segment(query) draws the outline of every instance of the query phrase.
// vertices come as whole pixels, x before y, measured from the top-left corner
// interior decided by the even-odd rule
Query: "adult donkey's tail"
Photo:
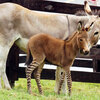
[[[32,61],[32,57],[29,47],[29,45],[27,45],[27,56],[26,60],[25,65],[30,65],[30,64]]]

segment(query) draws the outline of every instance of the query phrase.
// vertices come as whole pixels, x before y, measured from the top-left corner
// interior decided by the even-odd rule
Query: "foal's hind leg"
[[[39,65],[39,63],[34,59],[30,65],[26,68],[26,74],[27,82],[27,86],[29,94],[32,94],[31,87],[31,75],[34,69],[35,70]]]
[[[35,70],[34,75],[34,77],[37,83],[38,89],[40,94],[42,94],[43,93],[40,82],[40,78],[42,70],[43,70],[44,62]]]

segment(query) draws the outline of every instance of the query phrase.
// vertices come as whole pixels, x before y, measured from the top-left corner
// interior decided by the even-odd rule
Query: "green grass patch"
[[[100,84],[93,83],[89,83],[73,82],[72,85],[72,94],[70,97],[67,95],[63,94],[57,95],[55,92],[54,94],[55,81],[51,80],[41,80],[41,83],[43,91],[43,95],[41,95],[39,94],[35,80],[32,80],[32,90],[34,94],[36,94],[35,96],[33,95],[28,94],[27,90],[27,86],[26,82],[27,83],[26,79],[19,79],[19,80],[15,82],[15,86],[12,90],[8,90],[2,89],[0,91],[0,100],[100,100]]]

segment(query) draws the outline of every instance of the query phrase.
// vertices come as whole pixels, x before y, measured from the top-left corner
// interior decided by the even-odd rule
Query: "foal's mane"
[[[86,16],[86,15],[85,11],[81,10],[80,10],[76,12],[75,15],[80,16]],[[95,9],[97,10],[92,10],[92,14],[94,15],[98,15],[100,18],[100,10],[99,10]]]
[[[80,32],[77,31],[73,33],[73,34],[68,36],[65,40],[65,41],[69,42]]]

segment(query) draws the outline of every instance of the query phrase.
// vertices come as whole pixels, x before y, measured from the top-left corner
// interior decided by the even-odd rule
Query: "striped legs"
[[[61,77],[60,83],[59,84],[58,93],[59,95],[62,87],[63,81],[64,83],[65,76],[66,74],[67,80],[68,91],[69,97],[71,95],[71,91],[72,85],[71,73],[70,70],[67,70],[65,73],[64,71]]]
[[[35,70],[39,65],[34,59],[31,64],[26,68],[26,73],[27,83],[27,87],[29,94],[32,94],[31,87],[31,75],[34,69]]]
[[[64,83],[65,75],[67,73],[63,72],[61,78],[60,83],[59,84],[58,93],[59,95],[62,87],[63,81]]]
[[[56,80],[55,78],[56,82],[54,90],[56,92],[54,93],[58,93],[59,83],[61,79],[62,74],[64,71],[61,67],[57,67],[55,75]],[[65,74],[65,78],[64,81],[62,85],[61,92],[64,94],[68,93],[67,92],[67,87],[66,89],[67,83],[67,79]]]
[[[67,77],[67,79],[68,91],[69,97],[71,95],[71,91],[72,85],[71,73],[69,69],[66,73]]]
[[[43,93],[40,82],[40,76],[44,65],[44,61],[35,71],[34,73],[34,77],[36,81],[38,88],[40,94],[44,94]]]

